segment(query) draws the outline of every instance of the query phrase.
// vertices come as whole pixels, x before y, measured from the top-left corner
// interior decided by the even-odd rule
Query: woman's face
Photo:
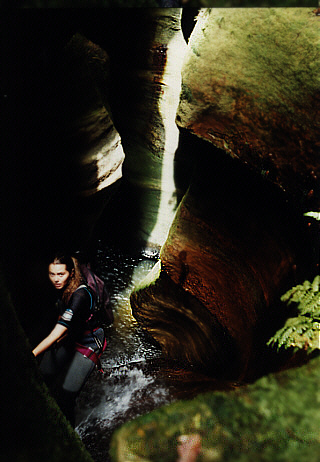
[[[67,284],[70,276],[70,272],[67,269],[65,264],[59,264],[51,263],[49,266],[49,278],[52,283],[56,289],[63,289]]]

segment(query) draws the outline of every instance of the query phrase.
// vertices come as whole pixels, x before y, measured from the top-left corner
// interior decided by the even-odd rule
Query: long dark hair
[[[56,264],[65,264],[66,268],[70,275],[68,282],[63,292],[62,301],[67,305],[73,293],[83,282],[83,277],[80,268],[79,261],[75,257],[62,253],[57,253],[52,260],[51,263]]]

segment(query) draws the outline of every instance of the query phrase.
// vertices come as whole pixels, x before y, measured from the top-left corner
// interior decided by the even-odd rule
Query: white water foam
[[[163,387],[159,387],[155,380],[151,375],[147,375],[144,371],[135,367],[129,370],[128,366],[121,366],[110,371],[100,390],[100,402],[93,407],[88,402],[88,409],[82,406],[81,413],[78,417],[79,422],[76,429],[80,436],[87,433],[88,428],[92,422],[100,429],[111,429],[120,423],[137,416],[143,412],[139,410],[139,405],[144,407],[147,399],[149,409],[164,403],[169,399],[167,390]]]

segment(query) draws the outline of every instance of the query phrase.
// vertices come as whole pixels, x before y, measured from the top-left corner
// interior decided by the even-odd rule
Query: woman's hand
[[[60,324],[56,324],[56,325],[49,335],[36,346],[32,351],[35,357],[47,350],[49,347],[66,335],[68,328]]]

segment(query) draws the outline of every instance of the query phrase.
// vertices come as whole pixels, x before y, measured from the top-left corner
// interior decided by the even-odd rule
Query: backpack
[[[94,296],[93,305],[93,318],[96,323],[101,327],[105,328],[111,325],[114,319],[112,309],[110,305],[110,299],[104,281],[100,278],[91,270],[90,265],[81,264],[80,268],[82,273],[86,280],[88,286],[91,290]]]

